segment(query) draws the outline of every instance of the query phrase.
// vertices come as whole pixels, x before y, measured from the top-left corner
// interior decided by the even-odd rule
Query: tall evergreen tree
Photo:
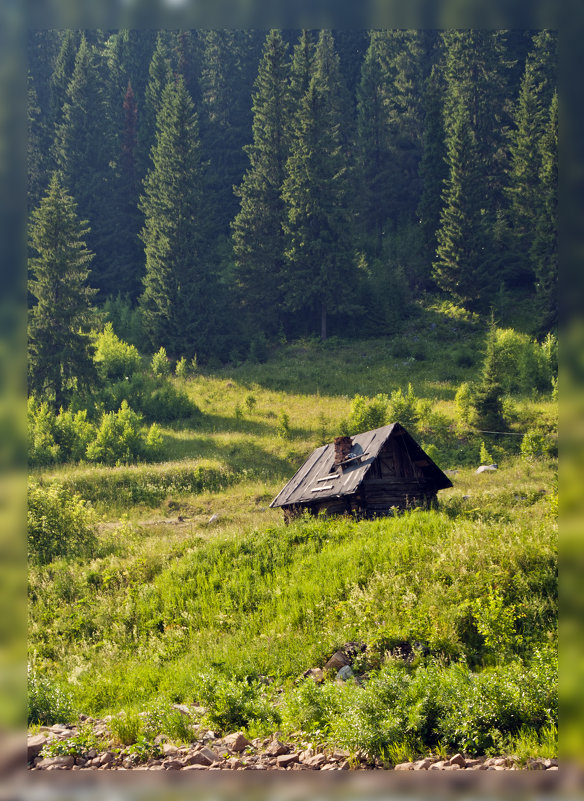
[[[370,35],[370,43],[362,65],[361,79],[357,92],[358,171],[359,179],[359,216],[361,231],[365,238],[363,244],[376,255],[381,255],[385,223],[388,215],[386,202],[388,193],[391,189],[391,157],[387,119],[387,108],[389,85],[386,52],[386,34],[380,31],[372,31]]]
[[[326,340],[328,315],[349,308],[353,288],[351,215],[348,206],[349,185],[346,154],[343,150],[342,119],[339,100],[342,95],[339,84],[340,78],[332,37],[329,31],[321,31],[315,57],[315,70],[307,92],[302,100],[296,125],[297,132],[292,145],[283,192],[287,208],[285,228],[289,241],[287,256],[289,263],[286,285],[286,303],[290,309],[301,312],[307,320],[318,315],[321,338]]]
[[[440,222],[444,184],[448,174],[446,162],[446,152],[443,116],[443,89],[440,70],[435,64],[426,83],[424,99],[424,111],[423,155],[420,164],[420,176],[423,188],[417,210],[419,216],[426,261],[429,267],[434,260],[437,244],[436,237]]]
[[[313,72],[313,67],[315,46],[312,40],[309,30],[303,29],[297,42],[293,49],[293,54],[291,63],[290,80],[290,88],[291,104],[293,109],[298,110],[303,99],[309,87]]]
[[[205,243],[201,157],[197,117],[183,80],[180,76],[176,83],[171,82],[163,92],[162,105],[157,118],[156,144],[152,152],[152,168],[146,176],[141,206],[145,219],[142,237],[145,245],[146,269],[141,305],[145,329],[154,347],[164,346],[171,355],[177,356],[196,352],[203,357],[213,351],[215,293],[213,276]]]
[[[470,123],[470,111],[462,101],[451,121],[453,127],[449,133],[447,158],[449,173],[443,194],[443,205],[437,237],[438,244],[433,269],[433,275],[437,285],[456,302],[467,308],[475,309],[493,280],[489,273],[487,241],[482,212],[484,190],[481,180],[482,173],[476,135]]]
[[[534,266],[530,259],[530,248],[533,237],[534,210],[537,206],[540,189],[539,180],[541,165],[540,161],[541,143],[548,121],[548,112],[551,100],[555,64],[554,41],[548,32],[542,32],[534,38],[534,47],[527,58],[514,117],[514,127],[509,136],[509,175],[507,189],[509,204],[508,220],[512,236],[512,245],[516,258],[515,280],[534,281]]]
[[[232,225],[237,284],[240,302],[250,326],[272,336],[277,332],[281,321],[281,306],[284,266],[285,239],[283,229],[285,209],[281,194],[289,148],[290,106],[288,53],[279,31],[271,30],[267,37],[253,96],[253,144],[245,148],[251,163],[237,192],[241,200],[241,208]]]
[[[78,205],[80,217],[89,220],[88,246],[96,254],[92,275],[92,284],[106,294],[116,290],[110,283],[116,280],[108,267],[112,244],[109,214],[113,173],[111,162],[111,139],[106,125],[107,119],[103,101],[99,56],[95,48],[83,36],[77,55],[73,75],[67,90],[67,101],[63,108],[62,121],[58,128],[55,143],[55,154],[59,172],[65,186]]]
[[[79,32],[67,28],[60,34],[61,42],[59,51],[50,80],[50,125],[53,135],[62,120],[63,107],[68,100],[67,91],[75,68],[75,64],[81,38]]]
[[[158,32],[155,48],[149,66],[149,77],[144,96],[143,112],[140,117],[139,140],[140,166],[140,174],[142,177],[151,166],[150,158],[156,137],[156,120],[162,104],[162,97],[165,89],[172,78],[172,70],[166,37],[163,32]]]
[[[535,268],[537,296],[541,313],[541,331],[548,331],[558,327],[558,240],[557,231],[558,155],[558,96],[556,91],[552,97],[549,112],[548,127],[541,141],[541,161],[539,191],[535,207],[535,229],[531,253],[532,260]]]
[[[30,261],[29,291],[35,302],[29,315],[29,380],[30,390],[51,401],[57,410],[66,403],[72,391],[90,386],[94,377],[91,344],[88,334],[94,291],[89,288],[87,282],[92,255],[86,246],[87,224],[78,220],[75,201],[65,191],[58,178],[54,174],[46,194],[32,216],[30,243],[34,255]]]

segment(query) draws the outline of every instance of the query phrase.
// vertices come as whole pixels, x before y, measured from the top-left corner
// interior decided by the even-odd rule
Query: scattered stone
[[[448,765],[453,766],[458,766],[462,768],[466,768],[466,760],[462,754],[458,753],[449,759]]]
[[[337,651],[329,659],[324,666],[324,670],[333,670],[337,671],[341,668],[345,666],[350,664],[350,660],[344,651]]]
[[[353,670],[350,665],[344,665],[337,673],[336,678],[341,680],[346,681],[354,676]]]
[[[435,762],[429,766],[428,770],[441,770],[443,769],[445,765],[445,761],[441,760],[436,762]]]
[[[75,763],[75,758],[70,755],[59,755],[61,756],[49,757],[44,759],[36,766],[41,769],[47,769],[59,767],[67,769],[72,768]]]
[[[490,465],[483,465],[479,466],[475,472],[476,474],[480,474],[486,472],[493,472],[499,469],[497,464],[492,464]]]
[[[250,741],[246,738],[242,732],[235,732],[237,733],[230,734],[223,738],[223,743],[233,752],[241,753],[247,747],[252,745]]]
[[[405,762],[403,763],[399,763],[395,766],[394,770],[398,771],[407,771],[414,770],[414,764],[410,762]]]
[[[180,760],[173,759],[163,762],[163,765],[166,770],[179,770],[183,768],[183,764]]]
[[[273,739],[270,743],[266,749],[266,755],[276,757],[278,756],[289,753],[290,748],[277,739]]]
[[[282,767],[286,768],[295,762],[299,761],[299,753],[291,753],[289,754],[283,754],[278,756],[276,760],[278,767]]]
[[[323,753],[319,753],[311,757],[307,760],[304,760],[305,764],[307,764],[313,768],[318,768],[326,762],[326,757]]]
[[[215,522],[219,519],[219,515],[215,513],[209,518],[208,523],[209,524],[211,524]]]
[[[432,763],[432,759],[430,757],[426,757],[413,763],[413,770],[427,770]]]
[[[202,770],[206,770],[208,766],[201,764],[197,763],[193,763],[188,765],[183,768],[183,771]],[[157,766],[153,768],[151,769],[162,769],[162,766]]]
[[[169,743],[164,743],[162,746],[162,752],[165,757],[177,755],[178,750],[177,746]]]

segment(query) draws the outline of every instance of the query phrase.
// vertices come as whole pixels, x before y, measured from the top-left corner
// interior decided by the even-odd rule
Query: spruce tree
[[[530,254],[535,268],[537,297],[541,316],[540,331],[545,332],[558,327],[558,242],[557,229],[558,223],[557,214],[558,172],[558,96],[555,92],[550,105],[547,129],[541,140],[541,164],[535,213],[535,231]]]
[[[312,40],[310,32],[303,28],[297,43],[294,47],[290,71],[290,91],[291,105],[294,110],[298,112],[302,100],[308,90],[313,72],[313,67],[315,46]],[[297,115],[294,115],[293,124],[295,119]]]
[[[101,59],[95,48],[83,36],[77,54],[74,71],[67,90],[67,100],[63,108],[62,121],[58,128],[55,143],[55,153],[59,174],[67,191],[75,198],[81,218],[89,220],[88,245],[96,256],[92,272],[92,284],[106,294],[115,291],[115,277],[109,269],[112,244],[109,211],[111,207],[111,182],[113,178],[111,163],[111,140],[107,126],[107,116],[104,105],[100,75]]]
[[[31,391],[52,402],[56,410],[65,405],[73,391],[88,388],[94,381],[91,341],[88,335],[94,291],[89,288],[87,282],[92,254],[86,247],[87,223],[78,219],[75,202],[65,191],[57,176],[53,175],[47,192],[38,208],[33,212],[30,233],[30,245],[34,255],[30,260],[29,293],[35,301],[29,316],[29,386]]]
[[[140,176],[144,176],[151,165],[150,159],[156,136],[156,120],[162,104],[162,96],[165,89],[172,77],[172,71],[166,37],[163,32],[158,32],[155,48],[150,61],[149,70],[149,77],[144,96],[143,112],[140,117],[139,138]]]
[[[386,200],[391,188],[391,157],[387,119],[387,104],[389,88],[389,75],[387,69],[385,32],[372,31],[370,35],[370,43],[362,65],[361,78],[357,92],[357,154],[359,186],[359,219],[361,232],[364,238],[363,246],[377,256],[382,253],[384,229],[388,214]]]
[[[491,284],[492,278],[489,274],[487,240],[482,213],[482,206],[484,199],[484,188],[480,178],[482,174],[476,136],[470,123],[468,106],[461,102],[454,115],[447,145],[447,160],[449,173],[443,194],[443,205],[437,237],[438,244],[433,269],[433,276],[438,286],[457,303],[466,308],[477,309],[482,296]]]
[[[420,222],[426,263],[430,266],[434,260],[437,244],[436,236],[439,226],[442,207],[442,194],[447,174],[445,137],[443,117],[443,89],[440,70],[435,64],[426,83],[424,99],[424,112],[423,153],[419,170],[423,188],[417,210]]]
[[[171,356],[180,356],[195,352],[200,355],[208,355],[213,350],[214,308],[215,298],[213,278],[205,245],[205,227],[203,219],[203,194],[201,159],[197,117],[183,80],[180,75],[176,82],[170,82],[162,94],[162,104],[157,119],[156,144],[152,151],[152,168],[146,176],[140,206],[146,220],[141,236],[145,245],[146,267],[143,293],[140,300],[145,330],[154,349],[163,345]]]
[[[332,36],[329,31],[321,31],[315,57],[315,70],[307,92],[301,102],[283,190],[287,211],[285,229],[289,243],[286,255],[289,263],[286,284],[286,304],[292,310],[302,313],[306,320],[318,316],[321,339],[326,339],[328,314],[348,309],[354,285],[352,270],[352,234],[348,200],[349,186],[346,154],[343,149],[340,76]]]
[[[253,144],[245,148],[251,163],[237,192],[241,200],[241,208],[232,224],[237,288],[240,303],[250,328],[263,330],[268,336],[277,333],[281,320],[280,311],[284,278],[284,261],[285,239],[283,229],[285,209],[281,194],[289,148],[290,118],[289,72],[288,53],[279,31],[271,30],[267,37],[253,96]]]

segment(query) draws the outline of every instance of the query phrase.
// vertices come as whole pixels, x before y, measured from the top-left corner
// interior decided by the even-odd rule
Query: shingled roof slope
[[[413,463],[422,461],[426,463],[421,469],[431,478],[437,489],[451,487],[452,483],[409,434],[399,423],[393,423],[383,427],[352,436],[352,453],[361,456],[361,460],[351,464],[347,464],[342,471],[337,471],[334,466],[335,452],[334,443],[321,446],[314,451],[270,504],[271,508],[317,501],[328,498],[336,498],[354,494],[386,442],[393,435],[402,435],[409,455]]]

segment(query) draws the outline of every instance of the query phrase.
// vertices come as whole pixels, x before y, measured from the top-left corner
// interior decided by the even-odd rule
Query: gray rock
[[[72,768],[75,763],[75,758],[71,755],[63,755],[59,756],[51,757],[43,759],[37,766],[38,768],[45,769],[63,768],[68,769]]]
[[[219,519],[219,515],[215,513],[209,518],[208,523],[209,524],[211,524],[215,522]]]
[[[429,769],[429,768],[432,763],[432,759],[428,757],[417,761],[413,765],[413,770],[425,770]]]
[[[492,464],[490,465],[483,465],[479,466],[475,472],[476,474],[480,474],[486,472],[493,472],[499,469],[497,464]]]
[[[324,681],[324,674],[322,668],[312,668],[304,672],[303,677],[306,678],[312,678],[318,685]]]
[[[462,768],[466,767],[466,761],[463,755],[458,753],[451,757],[448,764],[451,766],[456,765]]]
[[[402,763],[396,764],[394,769],[397,771],[409,771],[414,770],[414,764],[410,762],[406,762]]]
[[[344,665],[337,673],[336,678],[341,680],[346,681],[354,676],[353,672],[350,665]]]
[[[47,743],[48,739],[46,735],[42,734],[39,734],[28,737],[27,743],[27,761],[32,761],[39,755],[44,745]]]

